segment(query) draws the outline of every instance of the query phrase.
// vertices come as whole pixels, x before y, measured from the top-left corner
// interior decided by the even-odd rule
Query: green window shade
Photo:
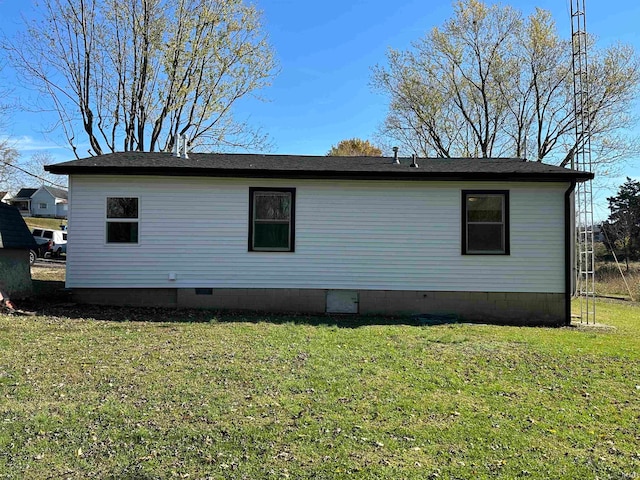
[[[503,222],[503,196],[469,196],[467,199],[467,206],[468,222]]]
[[[254,228],[254,248],[261,249],[282,249],[289,250],[290,247],[289,242],[290,237],[289,232],[289,223],[260,223],[256,221]]]

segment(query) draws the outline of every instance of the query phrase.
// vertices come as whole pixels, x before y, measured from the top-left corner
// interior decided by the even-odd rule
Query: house
[[[31,198],[34,193],[39,189],[35,188],[21,188],[15,196],[9,199],[8,203],[16,207],[23,215],[27,216],[31,216]]]
[[[66,283],[76,301],[89,303],[175,306],[249,310],[375,314],[452,313],[468,320],[526,324],[564,324],[570,322],[573,229],[572,194],[576,183],[593,178],[593,174],[517,159],[399,159],[380,157],[328,157],[240,154],[190,154],[185,158],[166,153],[128,152],[76,160],[45,167],[51,173],[69,175],[70,194],[69,233]]]
[[[0,299],[5,297],[16,298],[27,296],[32,292],[32,285],[29,258],[29,251],[38,247],[18,209],[0,202]]]
[[[11,198],[11,197],[7,191],[0,191],[0,203],[4,203],[7,204],[9,199]]]
[[[68,204],[68,191],[50,186],[43,186],[39,188],[23,188],[18,192],[16,196],[10,199],[9,203],[17,207],[23,215],[29,216],[44,217],[67,218]]]
[[[67,218],[68,208],[68,191],[50,186],[42,186],[31,196],[31,211],[33,216],[63,218]]]
[[[599,242],[601,243],[605,241],[605,234],[601,224],[594,224],[593,227],[593,241],[595,242]]]

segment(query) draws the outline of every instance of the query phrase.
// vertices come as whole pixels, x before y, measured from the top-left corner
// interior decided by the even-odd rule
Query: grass
[[[60,229],[60,225],[67,225],[67,220],[65,219],[48,218],[40,217],[24,217],[25,222],[31,231],[34,228],[44,228],[58,230]]]
[[[124,479],[179,478],[504,478],[629,479],[640,478],[640,306],[604,300],[598,304],[598,322],[616,326],[613,330],[519,328],[476,325],[413,326],[402,319],[372,318],[354,322],[327,317],[236,315],[190,310],[100,308],[40,305],[37,316],[0,316],[0,478],[101,478]],[[50,275],[48,287],[56,286]]]
[[[619,296],[625,298],[629,298],[629,292],[633,295],[634,300],[640,301],[640,264],[636,262],[630,263],[628,271],[624,263],[620,264],[624,276],[624,280],[617,265],[611,262],[606,263],[601,263],[596,265],[596,272],[595,276],[596,284],[596,293],[605,295]]]

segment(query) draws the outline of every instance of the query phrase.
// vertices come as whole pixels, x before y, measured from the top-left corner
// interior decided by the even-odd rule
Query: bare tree
[[[47,151],[39,151],[31,155],[30,159],[19,163],[25,173],[23,175],[25,184],[37,182],[37,184],[48,185],[63,188],[67,188],[68,178],[66,175],[56,175],[44,170],[44,166],[56,163],[56,159]]]
[[[5,142],[0,143],[0,190],[4,190],[15,193],[22,187],[33,187],[41,185],[46,185],[61,188],[67,188],[67,177],[63,175],[55,175],[45,171],[43,167],[49,164],[55,163],[55,160],[49,152],[37,152],[31,156],[28,160],[21,160],[21,155],[16,149]]]
[[[17,186],[16,180],[17,178],[17,171],[14,166],[19,158],[19,154],[17,150],[11,146],[9,142],[3,139],[0,143],[0,191],[14,191]]]
[[[384,133],[408,149],[426,156],[452,157],[459,156],[515,156],[564,165],[570,161],[576,148],[584,139],[575,140],[571,62],[571,41],[559,38],[551,14],[538,8],[528,19],[509,6],[488,5],[478,0],[461,0],[454,4],[454,15],[439,28],[435,28],[405,52],[390,50],[387,56],[388,66],[375,66],[371,85],[389,97],[389,111],[383,129]],[[592,136],[590,140],[595,159],[601,164],[612,163],[639,152],[637,139],[626,132],[635,122],[632,113],[640,82],[640,59],[631,47],[619,44],[601,51],[590,38],[589,92]]]
[[[233,118],[232,107],[240,99],[268,85],[275,74],[275,62],[272,50],[260,26],[260,12],[239,0],[41,0],[42,20],[29,23],[25,32],[12,41],[5,41],[4,45],[15,68],[49,100],[43,107],[55,110],[59,117],[59,123],[76,155],[79,143],[86,137],[92,155],[118,151],[166,151],[172,149],[177,135],[187,133],[193,145],[203,149],[212,149],[224,147],[259,148],[266,139],[260,132]],[[79,124],[82,133],[75,131]]]

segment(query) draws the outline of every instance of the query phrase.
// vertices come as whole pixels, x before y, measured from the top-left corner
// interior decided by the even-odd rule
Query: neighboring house
[[[19,298],[31,294],[32,286],[29,258],[29,250],[37,248],[35,241],[17,208],[0,202],[0,297]]]
[[[31,211],[34,216],[63,218],[67,218],[68,210],[68,192],[65,190],[48,186],[41,186],[32,196]]]
[[[594,224],[592,227],[593,241],[597,243],[601,243],[605,241],[605,234],[602,228],[602,224]],[[576,241],[580,241],[580,236],[587,234],[587,236],[589,232],[588,228],[585,232],[585,229],[576,227],[575,231],[576,237]]]
[[[9,199],[11,198],[11,197],[7,191],[0,191],[0,203],[4,203],[7,204]]]
[[[8,204],[15,206],[19,210],[21,214],[28,216],[32,215],[31,214],[31,198],[34,193],[39,189],[36,188],[21,188],[15,196],[9,199]]]
[[[594,242],[601,242],[601,243],[605,241],[605,236],[602,227],[602,225],[593,225],[593,232]]]
[[[111,154],[47,166],[48,172],[70,175],[70,227],[66,281],[76,301],[88,303],[146,305],[321,313],[403,314],[452,313],[468,320],[506,323],[559,325],[570,323],[573,230],[572,194],[576,183],[592,178],[593,174],[515,159],[418,159],[414,165],[411,160],[376,157],[325,157],[239,154],[190,154],[188,159],[165,153],[132,152]]]
[[[43,186],[37,189],[33,188],[22,188],[14,198],[10,199],[10,203],[18,208],[23,215],[27,215],[41,217],[67,218],[68,208],[68,191],[50,186]]]

